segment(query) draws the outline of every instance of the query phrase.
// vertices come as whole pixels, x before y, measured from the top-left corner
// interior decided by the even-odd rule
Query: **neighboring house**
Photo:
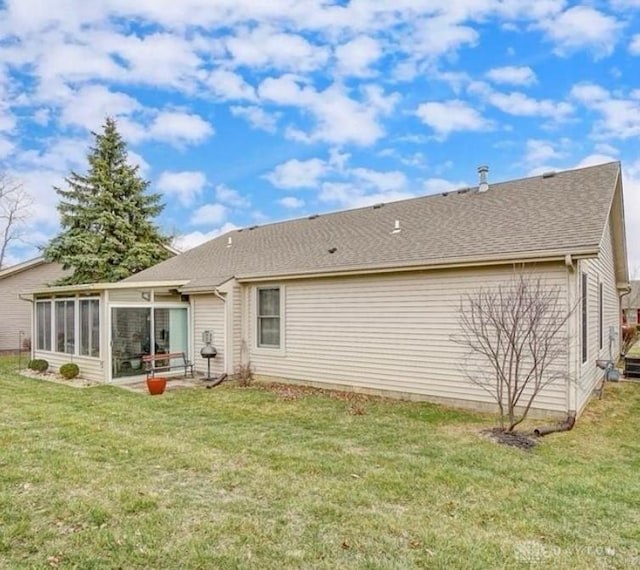
[[[631,281],[631,289],[628,295],[623,296],[622,301],[623,319],[623,323],[636,325],[640,324],[640,281],[636,280]]]
[[[235,230],[118,283],[36,291],[36,354],[57,365],[73,358],[88,377],[109,382],[141,374],[139,356],[148,352],[185,351],[203,372],[207,362],[200,357],[204,331],[211,331],[218,355],[212,364],[216,372],[232,373],[237,365],[250,363],[259,377],[403,396],[478,408],[490,408],[492,399],[463,375],[458,364],[469,355],[450,339],[458,331],[461,296],[509,280],[515,271],[525,270],[560,288],[567,310],[576,307],[564,331],[568,354],[556,365],[569,379],[549,385],[534,402],[537,413],[580,413],[602,376],[595,360],[619,353],[620,295],[629,290],[620,164],[612,163],[351,210]]]
[[[31,308],[29,302],[19,299],[19,294],[26,290],[45,287],[59,279],[66,273],[59,264],[45,261],[42,256],[0,270],[0,313],[2,317],[0,321],[0,352],[16,351],[27,346],[31,336]]]

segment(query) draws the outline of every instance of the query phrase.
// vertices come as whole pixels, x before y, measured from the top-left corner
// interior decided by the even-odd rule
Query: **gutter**
[[[364,268],[328,269],[324,271],[310,270],[296,273],[284,274],[240,275],[236,276],[237,281],[244,283],[263,281],[272,281],[286,279],[294,279],[375,274],[449,269],[530,263],[562,262],[566,264],[570,261],[572,265],[575,260],[597,257],[599,250],[599,245],[592,248],[587,248],[569,253],[565,251],[539,252],[533,252],[516,257],[511,254],[507,256],[473,260],[463,259],[435,262],[428,264],[402,265],[404,266],[390,265]]]

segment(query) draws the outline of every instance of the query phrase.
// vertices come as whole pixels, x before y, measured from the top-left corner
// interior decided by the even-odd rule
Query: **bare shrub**
[[[488,393],[497,404],[501,429],[510,432],[525,419],[534,401],[544,388],[554,382],[568,377],[561,366],[554,370],[554,366],[567,356],[568,342],[565,326],[573,310],[568,310],[561,296],[560,288],[545,283],[543,279],[526,274],[515,274],[509,282],[493,288],[481,288],[461,299],[460,314],[461,333],[451,339],[469,351],[471,355],[480,356],[480,361],[469,358],[462,363],[462,370],[468,379]]]
[[[240,364],[236,366],[235,365],[233,379],[237,381],[239,385],[243,387],[247,387],[251,385],[254,379],[254,370],[250,361],[245,364]]]

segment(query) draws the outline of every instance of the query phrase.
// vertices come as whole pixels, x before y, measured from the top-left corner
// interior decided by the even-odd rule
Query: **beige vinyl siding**
[[[251,349],[251,360],[257,374],[365,389],[382,390],[461,402],[491,402],[490,397],[479,387],[468,381],[460,369],[460,363],[466,360],[473,366],[473,358],[450,339],[458,330],[458,313],[462,295],[511,277],[513,273],[511,268],[469,269],[322,279],[292,280],[285,283],[284,345],[282,353],[256,348],[255,288],[258,284],[244,297],[250,308],[247,326],[247,341]],[[567,385],[559,381],[545,390],[536,401],[536,407],[556,411],[567,411]],[[560,286],[566,294],[567,271],[563,263],[536,267],[550,284]],[[559,370],[566,373],[567,357],[556,364]]]
[[[133,303],[142,305],[146,305],[150,299],[146,299],[141,295],[149,293],[147,291],[142,289],[122,290],[113,289],[109,291],[109,296],[110,302],[114,304],[127,303]]]
[[[7,350],[19,350],[19,332],[23,331],[24,337],[31,338],[31,303],[20,299],[18,294],[44,287],[62,277],[65,273],[59,264],[44,262],[19,272],[8,275],[0,280],[0,313],[2,317],[0,324],[0,351]]]
[[[579,344],[578,365],[579,375],[577,385],[577,411],[581,412],[593,391],[599,384],[603,377],[603,371],[596,366],[596,359],[609,359],[609,328],[614,327],[617,337],[612,346],[612,355],[615,362],[619,354],[620,314],[620,301],[616,286],[611,228],[609,222],[604,233],[599,257],[592,260],[584,260],[579,263],[577,274],[578,284],[578,295],[580,295],[580,281],[582,272],[587,273],[588,285],[588,300],[587,312],[588,340],[587,361],[583,364],[582,359],[581,343]],[[598,282],[603,282],[603,348],[599,349],[598,308]],[[577,313],[578,333],[582,335],[581,322],[581,311],[579,306]]]
[[[101,359],[71,355],[69,354],[56,353],[41,351],[35,351],[34,357],[44,359],[49,363],[49,371],[57,372],[60,366],[69,362],[73,362],[77,364],[80,370],[80,376],[85,379],[96,382],[105,382],[106,378],[106,372],[103,367],[103,362]]]
[[[224,325],[225,305],[222,300],[212,294],[210,295],[195,295],[192,297],[193,301],[194,337],[193,341],[195,370],[202,373],[207,373],[207,361],[200,356],[200,351],[204,344],[202,341],[202,333],[206,330],[211,330],[214,336],[213,345],[217,350],[217,356],[211,360],[211,370],[212,374],[219,374],[224,371],[225,355],[225,330]]]

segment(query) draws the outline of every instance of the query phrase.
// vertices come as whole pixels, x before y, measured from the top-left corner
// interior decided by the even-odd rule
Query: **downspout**
[[[224,306],[224,373],[229,375],[229,333],[228,335],[229,329],[227,303],[227,298],[221,295],[218,288],[215,288],[213,291],[214,296],[221,300]]]
[[[626,291],[619,293],[619,300],[620,306],[621,320],[625,319],[624,318],[624,309],[622,309],[622,298],[630,294],[631,292],[631,286],[627,287]],[[621,325],[625,323],[623,322],[622,321]]]
[[[578,355],[578,346],[574,339],[576,338],[579,328],[577,321],[577,300],[576,266],[571,254],[566,254],[565,259],[565,265],[567,269],[567,311],[573,313],[569,319],[567,324],[568,346],[568,361],[567,363],[569,370],[567,385],[567,414],[574,414],[577,408],[579,368]]]
[[[32,296],[31,298],[25,297],[20,292],[17,297],[21,300],[30,302],[32,306],[31,311],[31,329],[32,337],[35,330],[35,310],[34,312],[35,301]],[[34,359],[34,349],[35,343],[33,338],[31,338],[30,349],[30,359]]]

